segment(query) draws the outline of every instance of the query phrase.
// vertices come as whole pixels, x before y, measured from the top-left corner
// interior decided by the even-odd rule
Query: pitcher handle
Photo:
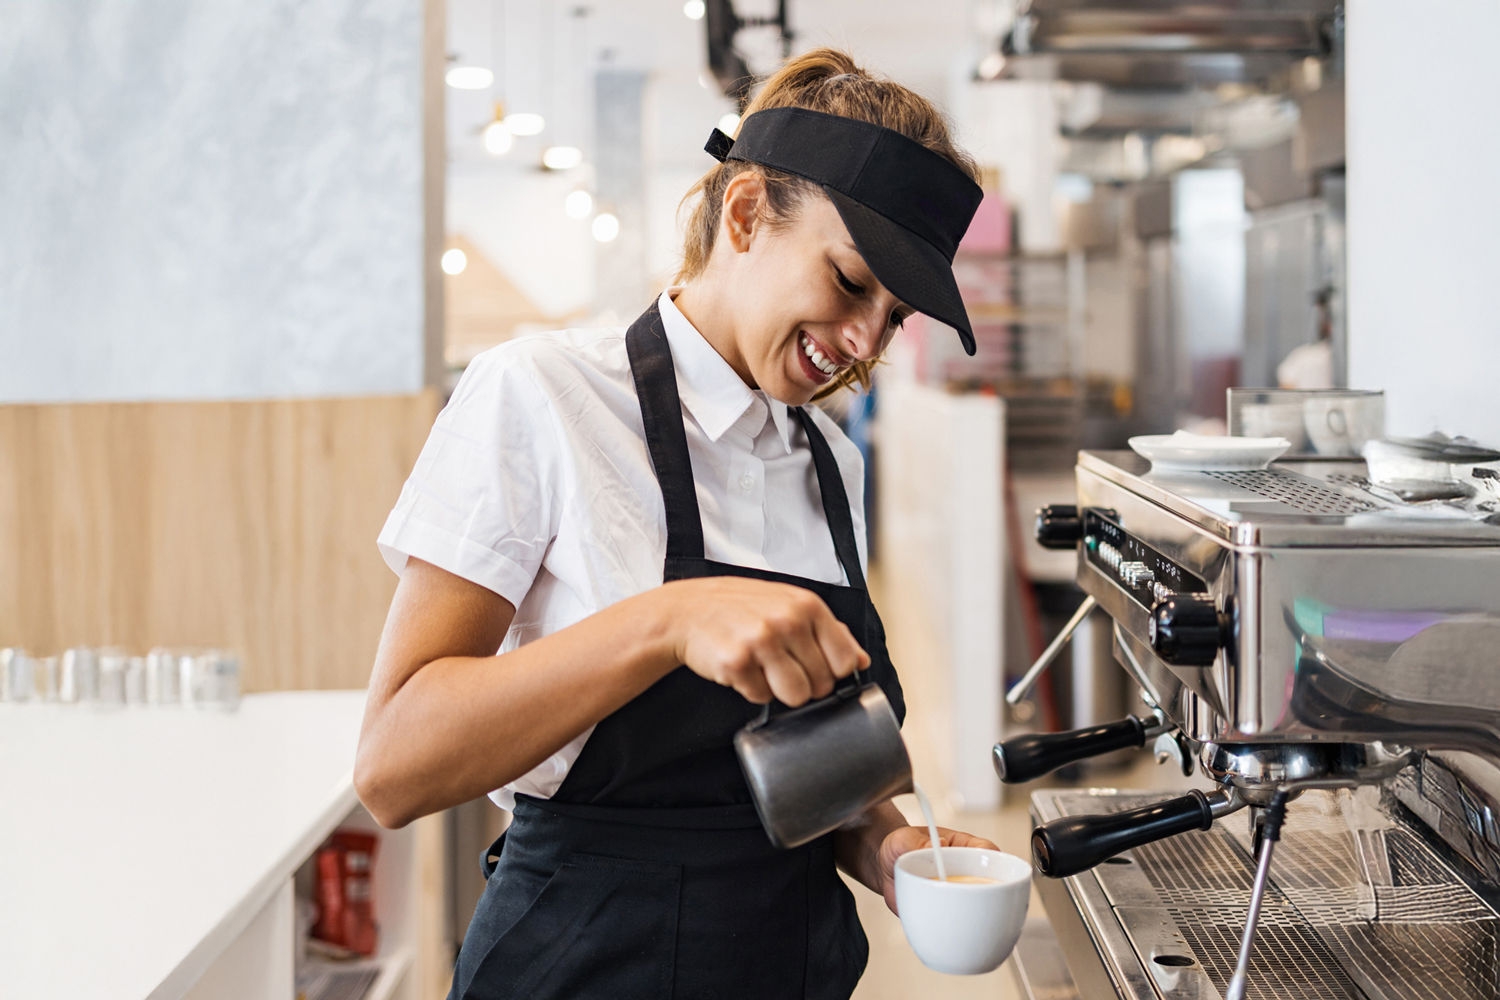
[[[780,714],[786,714],[816,707],[830,702],[846,700],[856,696],[868,686],[874,683],[869,677],[869,670],[857,670],[852,674],[837,680],[833,692],[823,698],[811,700],[796,708],[790,708],[774,698],[764,705],[758,718],[752,722],[748,728],[759,728],[770,721],[778,705],[783,710]]]

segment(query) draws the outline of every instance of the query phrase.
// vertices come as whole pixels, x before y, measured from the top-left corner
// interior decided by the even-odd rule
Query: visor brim
[[[949,261],[940,250],[911,231],[826,184],[823,189],[835,206],[858,250],[877,280],[904,304],[955,329],[966,353],[972,357],[977,351],[971,325]]]

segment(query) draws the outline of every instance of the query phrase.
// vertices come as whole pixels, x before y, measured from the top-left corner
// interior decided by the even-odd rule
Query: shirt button
[[[747,473],[741,476],[739,480],[739,485],[742,491],[746,492],[750,492],[753,488],[755,484],[755,477]]]

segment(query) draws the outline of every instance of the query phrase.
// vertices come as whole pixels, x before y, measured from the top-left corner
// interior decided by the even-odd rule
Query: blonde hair
[[[789,61],[767,80],[743,114],[746,118],[760,110],[778,107],[799,107],[869,122],[897,131],[951,161],[978,182],[979,173],[974,161],[954,144],[946,119],[929,101],[897,83],[868,74],[845,53],[831,48],[816,48]],[[765,178],[767,224],[784,225],[792,219],[802,198],[819,189],[801,177],[743,161],[731,160],[712,167],[683,197],[682,206],[697,198],[687,224],[681,263],[675,282],[680,284],[701,275],[707,264],[718,231],[724,193],[730,181],[744,170],[755,170]],[[854,383],[868,389],[873,362],[855,362],[814,398],[822,398]]]

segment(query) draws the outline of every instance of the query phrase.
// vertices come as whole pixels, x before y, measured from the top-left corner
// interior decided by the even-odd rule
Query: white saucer
[[[1134,436],[1127,441],[1130,447],[1151,462],[1154,471],[1222,471],[1263,469],[1291,447],[1291,442],[1283,437],[1254,438],[1200,435],[1179,431],[1172,435]]]

